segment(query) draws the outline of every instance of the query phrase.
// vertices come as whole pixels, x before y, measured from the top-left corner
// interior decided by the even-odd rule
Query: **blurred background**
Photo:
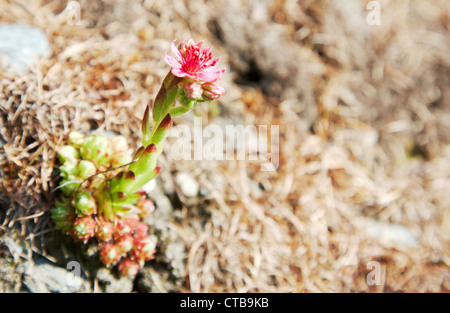
[[[104,1],[10,1],[0,0],[0,175],[0,291],[61,291],[68,286],[49,283],[51,277],[59,277],[69,261],[75,259],[82,263],[84,284],[78,291],[168,292],[448,292],[450,288],[450,88],[450,2],[443,0],[362,1],[226,0]],[[174,38],[178,42],[191,38],[213,48],[213,55],[222,57],[218,66],[228,68],[221,81],[227,93],[216,103],[202,103],[194,113],[204,118],[204,125],[279,125],[279,165],[276,171],[262,172],[258,162],[247,160],[212,161],[174,160],[165,152],[160,160],[162,171],[150,195],[158,206],[150,224],[161,240],[156,260],[149,262],[134,281],[118,280],[113,274],[96,269],[87,251],[61,239],[54,231],[47,212],[53,204],[58,175],[55,151],[64,144],[70,131],[109,131],[125,135],[133,147],[140,141],[140,122],[146,105],[153,100],[169,68],[162,57]],[[193,127],[193,114],[174,121]],[[38,275],[29,275],[31,266]]]

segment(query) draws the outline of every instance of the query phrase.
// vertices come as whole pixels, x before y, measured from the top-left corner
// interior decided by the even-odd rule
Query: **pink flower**
[[[186,77],[196,81],[213,82],[218,80],[225,71],[225,69],[215,69],[215,67],[219,61],[219,58],[213,59],[212,58],[211,48],[202,48],[203,42],[196,43],[191,39],[181,43],[178,49],[175,47],[174,40],[171,45],[171,49],[175,57],[168,56],[165,50],[165,60],[172,68],[171,72],[174,75],[181,78]]]

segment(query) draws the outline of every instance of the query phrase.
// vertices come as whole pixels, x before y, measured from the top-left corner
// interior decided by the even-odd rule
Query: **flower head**
[[[195,43],[191,38],[189,40],[182,42],[177,49],[173,41],[171,45],[171,49],[175,57],[168,56],[166,50],[165,55],[165,60],[172,68],[171,72],[174,75],[181,78],[186,77],[195,81],[213,82],[218,80],[225,71],[225,69],[214,69],[220,58],[212,59],[211,48],[202,48],[203,42]]]

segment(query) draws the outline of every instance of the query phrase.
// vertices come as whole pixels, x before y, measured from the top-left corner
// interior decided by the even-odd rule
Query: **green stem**
[[[111,189],[107,186],[108,182],[104,182],[100,188],[101,192],[97,192],[97,196],[106,217],[110,219],[116,214],[121,212],[121,207],[135,204],[138,197],[132,194],[141,189],[143,185],[152,179],[158,174],[159,170],[156,166],[156,159],[161,154],[163,146],[172,125],[171,118],[177,116],[187,113],[195,107],[197,101],[174,108],[177,99],[180,95],[180,89],[178,86],[182,79],[169,72],[164,81],[157,95],[153,105],[152,112],[153,126],[150,131],[149,111],[148,107],[144,115],[142,128],[143,136],[142,143],[144,151],[135,154],[134,162],[123,172],[123,176],[119,179],[115,178],[111,185]],[[151,143],[155,145],[151,153],[149,152]],[[110,195],[114,192],[114,196]]]

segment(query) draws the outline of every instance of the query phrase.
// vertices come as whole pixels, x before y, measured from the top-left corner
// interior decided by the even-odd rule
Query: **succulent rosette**
[[[203,48],[203,43],[190,39],[181,43],[177,48],[172,41],[171,49],[174,56],[170,56],[165,51],[165,60],[171,67],[157,95],[152,108],[148,105],[145,110],[142,122],[142,144],[133,154],[129,149],[126,138],[122,136],[104,136],[100,134],[87,135],[74,131],[69,134],[68,144],[58,150],[61,180],[58,188],[62,193],[51,212],[51,216],[55,224],[55,229],[59,230],[80,242],[86,243],[95,241],[100,247],[99,258],[108,267],[118,265],[118,269],[122,275],[134,277],[145,262],[155,258],[157,238],[149,233],[149,228],[142,220],[151,215],[155,209],[155,205],[141,188],[160,173],[160,168],[157,164],[157,159],[161,152],[165,141],[173,125],[173,118],[186,113],[193,109],[201,101],[217,100],[226,91],[217,83],[226,69],[216,69],[220,58],[213,58],[211,48]]]

